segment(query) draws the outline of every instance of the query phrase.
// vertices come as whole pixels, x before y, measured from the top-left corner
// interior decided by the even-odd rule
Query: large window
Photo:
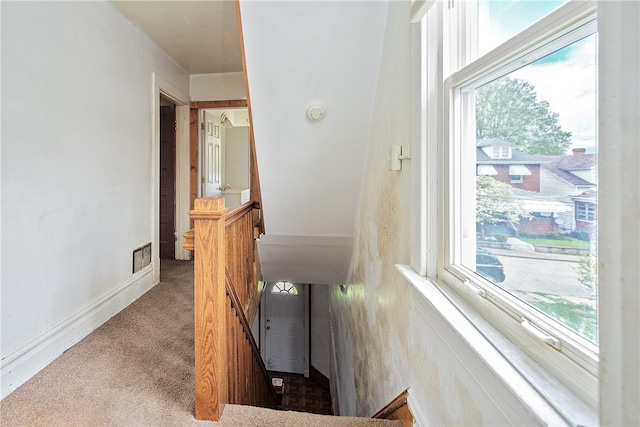
[[[597,400],[597,351],[598,333],[596,216],[598,183],[597,170],[598,145],[596,127],[597,40],[595,6],[586,2],[477,0],[453,3],[444,13],[444,103],[447,110],[446,124],[441,142],[445,161],[443,173],[446,189],[440,201],[443,205],[445,258],[438,270],[439,280],[451,286],[515,342],[591,404]],[[589,198],[589,207],[581,199]]]

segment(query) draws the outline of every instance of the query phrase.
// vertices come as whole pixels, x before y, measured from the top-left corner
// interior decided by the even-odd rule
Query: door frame
[[[248,108],[248,101],[245,99],[238,99],[234,100],[200,101],[190,102],[190,139],[189,143],[190,147],[191,162],[190,183],[190,206],[193,207],[194,202],[197,197],[201,197],[202,191],[201,179],[202,173],[202,146],[201,129],[202,121],[200,112],[203,110],[216,109],[243,108]]]
[[[304,377],[308,378],[310,374],[310,288],[310,284],[292,283],[296,286],[304,288]],[[260,318],[260,351],[262,359],[266,364],[266,332],[267,296],[270,291],[270,285],[276,282],[265,282],[265,287],[261,297]]]
[[[160,282],[159,233],[159,222],[160,212],[159,207],[160,155],[160,94],[172,101],[176,107],[176,178],[175,229],[177,236],[175,244],[175,258],[179,260],[190,260],[190,251],[183,250],[184,238],[183,234],[189,230],[189,174],[190,170],[189,157],[189,96],[154,72],[152,76],[152,179],[152,205],[151,209],[152,215],[151,221],[152,227],[152,262],[154,274],[154,283]]]

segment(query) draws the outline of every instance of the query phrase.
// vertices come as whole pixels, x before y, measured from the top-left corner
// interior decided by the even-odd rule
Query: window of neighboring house
[[[510,175],[510,182],[513,183],[523,183],[524,179],[523,180],[523,175]]]
[[[593,210],[593,233],[579,232],[567,224],[574,224],[572,191],[541,180],[539,194],[517,189],[478,168],[476,145],[480,139],[498,138],[509,142],[518,152],[547,161],[556,156],[569,156],[574,147],[585,147],[597,153],[596,126],[597,42],[595,4],[583,2],[527,2],[509,1],[518,14],[487,14],[482,11],[500,6],[501,0],[479,0],[454,3],[445,13],[444,44],[444,96],[448,121],[440,147],[447,161],[444,172],[447,198],[444,206],[443,237],[445,260],[438,266],[438,278],[453,288],[503,332],[584,399],[594,405],[597,400],[598,341],[597,276],[596,272],[597,246],[595,240],[597,224]],[[488,256],[494,257],[500,264],[500,276],[487,276],[488,263],[478,263]],[[500,34],[502,44],[491,50],[484,48],[486,39],[503,30],[509,35]],[[526,209],[542,203],[549,208],[548,216],[540,217]],[[510,147],[493,147],[493,156],[510,156]],[[524,173],[515,171],[510,177],[511,184],[524,182]],[[587,207],[585,213],[575,212],[575,218],[590,215]],[[524,24],[514,30],[514,20]],[[515,3],[528,3],[521,8]],[[477,25],[467,25],[476,19]]]
[[[595,221],[596,216],[595,213],[596,213],[595,204],[586,202],[576,202],[576,219],[584,221]]]
[[[511,158],[511,147],[492,147],[492,153],[491,158],[496,159],[507,159]]]

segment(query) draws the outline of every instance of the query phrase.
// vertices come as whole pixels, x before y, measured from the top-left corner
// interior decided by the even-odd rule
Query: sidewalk
[[[521,251],[505,249],[491,248],[486,248],[485,250],[499,256],[504,256],[521,258],[538,259],[553,260],[558,261],[573,262],[577,262],[580,260],[580,256],[574,255],[560,254],[546,253],[530,251]]]

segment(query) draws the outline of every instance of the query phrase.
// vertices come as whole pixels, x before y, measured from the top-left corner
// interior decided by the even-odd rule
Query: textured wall
[[[388,160],[392,143],[407,145],[410,140],[410,53],[409,2],[390,2],[384,47],[369,140],[356,240],[348,287],[334,286],[331,295],[331,321],[335,358],[332,362],[332,381],[334,405],[341,415],[372,416],[407,387],[414,402],[414,415],[427,425],[536,425],[540,423],[493,371],[485,365],[474,349],[448,321],[448,316],[433,308],[423,295],[400,275],[394,264],[410,264],[410,239],[411,161],[403,161],[402,172],[388,170]],[[463,316],[449,305],[449,314],[461,320]],[[440,293],[441,303],[447,300]]]
[[[388,160],[392,144],[409,144],[409,14],[408,3],[390,2],[386,35],[369,140],[357,235],[350,277],[350,284],[344,290],[340,287],[332,287],[332,320],[336,335],[334,339],[337,361],[338,395],[341,414],[371,416],[407,387],[405,361],[393,359],[407,357],[403,350],[408,348],[410,285],[396,272],[395,263],[409,263],[409,220],[410,162],[405,161],[402,172],[388,170]]]

